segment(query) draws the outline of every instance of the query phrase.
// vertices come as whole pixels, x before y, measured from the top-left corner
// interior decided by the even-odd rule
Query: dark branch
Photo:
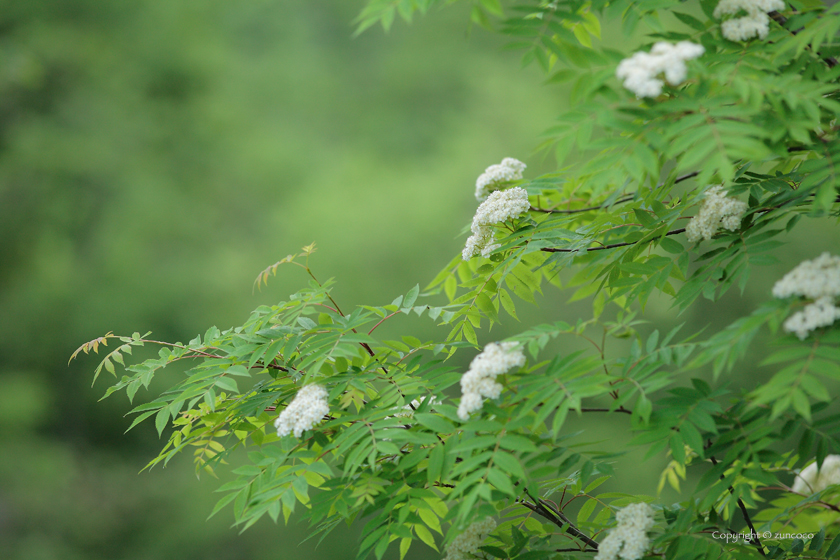
[[[605,207],[602,205],[577,209],[563,210],[538,208],[532,206],[529,211],[557,214],[575,214],[604,208]],[[698,172],[692,172],[676,178],[673,184],[676,184],[694,177],[700,173]],[[616,204],[627,202],[633,199],[634,195],[627,195],[615,201]],[[664,185],[663,182],[656,187],[660,187]]]
[[[737,502],[741,511],[750,530],[750,539],[754,544],[761,555],[766,556],[764,548],[759,539],[758,534],[754,527],[746,508],[742,500],[738,498]],[[716,466],[719,464],[713,455],[709,457],[712,463]],[[734,495],[734,488],[731,486],[728,487],[730,494]],[[721,473],[720,477],[723,481],[726,477]]]
[[[604,408],[581,408],[580,411],[583,412],[619,412],[633,415],[632,414],[632,410],[626,409],[623,406],[616,409]]]
[[[530,207],[530,211],[555,214],[575,214],[589,211],[602,209],[604,206],[599,205],[584,208],[564,210],[552,209],[546,209],[534,207]],[[620,203],[627,202],[633,199],[632,194],[621,198],[615,201],[616,204]]]
[[[625,242],[608,245],[597,247],[591,247],[583,249],[571,249],[543,248],[539,250],[543,252],[550,252],[573,253],[584,251],[593,251],[604,250],[637,244],[640,241],[635,241],[633,242]],[[685,232],[685,228],[681,228],[679,229],[670,231],[665,234],[667,236],[679,234]]]
[[[261,362],[259,362],[250,368],[255,369],[263,368],[280,370],[281,371],[286,372],[290,371],[285,367],[281,366],[271,363],[266,364]]]
[[[525,507],[547,519],[559,527],[564,528],[565,532],[580,540],[588,546],[597,551],[598,547],[598,543],[577,529],[571,521],[561,512],[553,507],[545,501],[535,499],[526,489],[525,493],[532,499],[533,503],[521,499],[516,501]]]

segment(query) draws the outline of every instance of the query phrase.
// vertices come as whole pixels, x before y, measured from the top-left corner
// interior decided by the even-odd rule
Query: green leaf
[[[238,494],[236,493],[231,493],[218,500],[218,501],[207,518],[208,520],[211,518],[223,508],[228,504],[235,499]]]
[[[791,394],[792,402],[794,409],[798,413],[803,417],[810,422],[811,418],[811,409],[809,400],[803,391],[799,389],[795,389]]]
[[[840,534],[839,536],[835,537],[827,550],[825,554],[825,558],[833,558],[838,555],[838,552],[840,552]]]
[[[509,556],[504,550],[488,545],[484,545],[478,548],[496,558],[505,559],[509,558]]]
[[[499,291],[499,297],[502,306],[509,315],[518,320],[515,310],[515,306],[507,290],[500,288]]]
[[[444,444],[440,444],[435,446],[429,456],[429,462],[427,468],[427,479],[430,486],[431,486],[436,482],[440,480],[445,456]]]
[[[698,31],[705,31],[706,27],[704,23],[693,16],[688,14],[675,11],[672,11],[671,14],[684,23],[690,27]]]
[[[234,379],[227,377],[221,377],[216,381],[214,385],[221,388],[238,394],[239,392],[236,382]]]
[[[482,292],[476,297],[476,303],[479,309],[486,314],[489,319],[494,322],[498,322],[498,313],[491,299],[486,293]]]
[[[702,437],[695,427],[692,423],[685,421],[680,427],[680,433],[684,441],[702,458],[704,446]]]
[[[585,484],[588,480],[592,473],[594,468],[594,464],[590,461],[586,461],[583,465],[580,471],[580,476],[579,478],[580,482]]]
[[[473,327],[471,323],[465,320],[462,324],[464,336],[468,342],[475,346],[478,346],[477,336]]]
[[[432,534],[424,525],[417,524],[413,526],[416,533],[420,540],[432,548],[436,551],[439,551]]]
[[[417,298],[419,291],[419,284],[418,284],[408,291],[403,300],[402,305],[403,308],[408,308],[412,307]]]
[[[611,478],[610,476],[603,476],[598,478],[592,482],[584,488],[584,493],[590,493],[605,482]]]
[[[670,237],[663,237],[660,242],[660,246],[666,251],[672,254],[681,254],[685,250],[683,246],[679,242],[675,240]]]
[[[819,551],[823,544],[825,540],[825,528],[823,527],[811,541],[809,545],[808,550],[815,551]]]
[[[519,461],[515,456],[503,451],[498,451],[494,454],[493,461],[497,464],[509,474],[522,479],[526,478],[526,474]]]
[[[490,468],[487,472],[487,480],[499,490],[506,494],[512,496],[516,495],[513,485],[508,477],[500,469],[494,468]]]
[[[634,213],[636,218],[643,226],[647,227],[654,224],[657,220],[651,216],[651,214],[646,211],[636,208],[634,208]]]
[[[811,449],[813,445],[815,435],[813,431],[807,428],[803,433],[798,445],[797,450],[800,459],[807,459],[810,455]]]
[[[444,434],[454,433],[455,429],[454,425],[439,415],[427,413],[415,413],[414,418],[422,425],[437,433]]]
[[[674,460],[681,464],[685,464],[686,455],[685,454],[684,441],[680,433],[681,432],[673,432],[669,440],[670,449]]]
[[[594,511],[594,510],[597,505],[597,501],[593,499],[590,499],[583,505],[578,513],[577,517],[578,525],[586,522]]]
[[[400,540],[400,560],[403,560],[410,547],[413,539],[405,537]]]
[[[646,425],[649,421],[650,415],[652,411],[652,402],[643,395],[640,395],[636,402],[634,409],[634,413],[644,420]]]
[[[158,432],[159,436],[161,436],[164,429],[167,425],[170,417],[170,415],[168,407],[164,407],[157,412],[155,419],[155,425]]]

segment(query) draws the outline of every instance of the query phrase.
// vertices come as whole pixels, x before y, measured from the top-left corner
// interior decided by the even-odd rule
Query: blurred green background
[[[109,379],[89,388],[97,358],[83,357],[67,366],[68,357],[81,343],[109,332],[153,331],[160,340],[186,340],[214,325],[225,328],[242,322],[253,307],[285,297],[307,281],[298,268],[285,269],[260,292],[251,293],[257,272],[314,239],[320,247],[311,264],[320,278],[337,277],[336,299],[347,309],[358,303],[385,304],[418,282],[423,286],[463,246],[458,234],[474,214],[474,177],[507,155],[527,161],[529,178],[551,168],[531,151],[565,102],[563,90],[546,86],[537,68],[520,69],[518,53],[501,50],[505,39],[468,26],[467,4],[431,14],[409,27],[399,23],[389,35],[375,28],[354,39],[351,23],[363,2],[324,1],[136,0],[130,3],[95,0],[1,0],[0,5],[0,231],[3,255],[0,270],[0,557],[6,560],[353,558],[356,550],[355,529],[339,529],[317,549],[300,524],[277,526],[266,519],[239,537],[228,509],[206,522],[221,482],[205,476],[197,480],[188,454],[168,466],[137,474],[161,445],[150,423],[126,434],[128,402],[121,396],[97,403]],[[527,321],[574,319],[586,306],[566,306],[556,291],[526,314]],[[721,325],[766,297],[770,277],[714,319]],[[653,490],[664,458],[621,475]],[[665,304],[652,303],[652,318],[674,324]],[[714,318],[702,309],[687,316],[698,325]],[[517,328],[509,323],[502,332],[481,335],[487,343]],[[417,544],[412,558],[437,557]],[[603,431],[603,420],[591,420],[588,427]],[[820,252],[811,240],[806,257]],[[780,264],[773,279],[790,267]]]

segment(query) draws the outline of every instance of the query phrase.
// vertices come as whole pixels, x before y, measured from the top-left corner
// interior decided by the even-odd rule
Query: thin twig
[[[373,331],[386,320],[402,312],[398,310],[398,311],[394,312],[383,318],[378,322],[371,329],[368,333],[368,335],[372,334]]]
[[[314,275],[308,265],[308,255],[307,258],[307,265],[303,266],[306,271],[319,287],[324,288],[318,279]],[[336,310],[340,316],[345,317],[338,304],[332,297],[329,292],[324,292],[327,297],[334,305]],[[366,350],[371,357],[375,357],[375,353],[369,345],[363,342],[358,343]],[[380,367],[387,375],[388,371],[384,365]],[[351,329],[353,333],[357,333],[357,329]]]

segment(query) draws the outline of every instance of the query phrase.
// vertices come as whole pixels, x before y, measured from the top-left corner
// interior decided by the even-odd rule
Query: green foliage
[[[838,53],[838,8],[793,1],[785,13],[773,13],[769,37],[738,44],[722,37],[712,2],[557,1],[504,4],[484,0],[473,5],[472,20],[513,37],[526,62],[536,61],[553,81],[572,81],[572,107],[545,133],[559,170],[518,184],[530,196],[531,210],[496,227],[498,247],[487,258],[453,259],[423,291],[417,285],[387,305],[360,305],[345,314],[332,296],[333,281],[319,282],[308,264],[314,245],[265,269],[254,283],[262,286],[286,263],[304,268],[311,283],[280,303],[258,307],[243,325],[223,331],[213,328],[185,344],[109,335],[85,344],[74,356],[118,338],[123,344],[106,357],[95,373],[126,371],[105,395],[124,389],[130,399],[170,362],[195,360],[183,379],[153,400],[135,407],[134,425],[151,418],[167,442],[150,467],[191,449],[198,469],[212,472],[239,448],[247,449],[249,464],[235,469],[213,514],[229,505],[243,531],[267,514],[274,521],[302,512],[324,538],[342,519],[364,523],[358,556],[382,558],[393,542],[402,558],[417,539],[437,551],[473,522],[488,516],[501,519],[483,551],[494,558],[541,558],[593,552],[621,506],[659,500],[630,491],[594,493],[621,466],[622,456],[607,442],[576,442],[565,430],[569,415],[610,414],[627,422],[647,457],[671,455],[661,479],[677,490],[689,471],[699,476],[673,506],[655,505],[656,525],[648,552],[670,558],[799,558],[807,543],[809,558],[830,558],[838,552],[838,486],[830,485],[809,496],[792,490],[793,469],[840,451],[840,417],[830,395],[840,380],[840,330],[834,325],[816,329],[803,339],[779,331],[784,319],[803,305],[797,298],[770,301],[716,333],[640,331],[651,298],[669,301],[675,314],[717,301],[735,284],[741,290],[775,260],[784,238],[806,217],[838,216]],[[474,353],[493,326],[517,317],[517,306],[558,289],[574,300],[591,299],[591,319],[529,326],[508,339],[529,355],[526,364],[498,377],[504,392],[465,420],[455,404],[461,374],[452,356]],[[688,78],[654,98],[636,99],[615,78],[615,65],[631,54],[608,47],[600,38],[607,27],[640,41],[645,52],[658,40],[702,43],[706,54],[688,64]],[[697,216],[709,184],[724,184],[729,195],[748,202],[738,227],[716,231],[710,240],[688,241],[684,222]],[[271,422],[292,403],[300,388],[313,382],[328,390],[329,412],[300,436],[277,436]],[[764,361],[770,378],[747,389],[732,389],[728,379],[760,332],[773,338]],[[379,21],[388,30],[398,12],[406,20],[436,3],[370,1],[357,22],[361,31]],[[378,327],[398,315],[432,319],[439,333],[434,340],[379,338]],[[161,345],[159,356],[124,367],[133,346]],[[557,351],[555,339],[585,343],[581,351]],[[746,523],[747,538],[734,541],[716,537],[738,531]],[[806,537],[785,538],[791,526]]]

